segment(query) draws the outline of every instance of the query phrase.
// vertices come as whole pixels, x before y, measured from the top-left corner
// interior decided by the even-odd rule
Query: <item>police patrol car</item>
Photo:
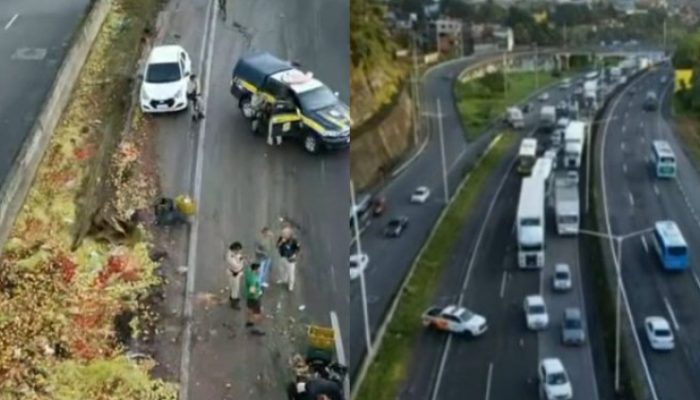
[[[312,73],[305,73],[286,61],[281,60],[271,54],[263,52],[249,55],[241,58],[233,69],[231,85],[231,93],[238,100],[239,108],[245,117],[253,121],[253,131],[268,131],[270,136],[275,135],[291,138],[301,139],[306,150],[311,153],[316,153],[322,149],[337,149],[349,147],[350,141],[350,125],[349,110],[327,86],[313,77]]]

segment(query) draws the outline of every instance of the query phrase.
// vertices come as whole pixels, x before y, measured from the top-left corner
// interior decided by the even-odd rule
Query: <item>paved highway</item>
[[[268,2],[249,0],[229,0],[228,20],[214,19],[214,34],[209,40],[204,37],[207,0],[174,1],[169,8],[169,23],[162,42],[180,43],[190,52],[196,72],[203,76],[202,85],[207,100],[203,132],[190,124],[188,113],[172,116],[158,116],[160,165],[164,192],[169,195],[191,190],[195,156],[201,160],[201,196],[194,264],[194,314],[190,363],[184,370],[189,374],[189,394],[191,399],[278,399],[283,396],[285,381],[291,377],[287,358],[304,347],[304,341],[295,336],[305,334],[305,323],[331,325],[331,312],[338,314],[346,355],[348,351],[348,244],[351,236],[346,227],[349,207],[349,168],[347,151],[309,157],[296,143],[286,143],[280,148],[269,148],[263,139],[252,135],[228,89],[234,63],[243,54],[252,50],[265,50],[287,59],[297,60],[340,94],[344,101],[349,101],[349,50],[348,5],[346,0],[303,0]],[[280,216],[299,227],[303,253],[298,266],[297,283],[293,294],[274,284],[276,274],[271,279],[272,285],[263,298],[266,336],[262,338],[251,337],[244,332],[244,311],[232,311],[226,303],[223,255],[230,242],[240,240],[251,252],[255,236],[264,225],[278,226]],[[187,242],[183,234],[176,240],[174,259],[186,261]],[[220,296],[223,302],[213,306],[203,301],[210,295]]]
[[[4,181],[37,116],[54,81],[57,72],[69,47],[72,34],[78,27],[82,17],[88,10],[89,0],[58,0],[49,2],[41,0],[5,0],[0,3],[0,63],[2,95],[0,95],[0,129],[2,133],[2,146],[0,146],[0,184]]]
[[[366,275],[371,330],[373,334],[381,323],[400,284],[438,217],[444,203],[439,136],[435,118],[426,117],[425,129],[431,129],[423,152],[397,176],[376,194],[385,197],[387,202],[387,212],[380,218],[374,219],[369,227],[364,231],[361,241],[362,251],[370,255],[370,261]],[[453,79],[467,66],[480,60],[483,55],[442,64],[428,71],[423,78],[421,95],[423,113],[436,113],[436,100],[440,98],[443,118],[446,164],[449,171],[449,184],[452,191],[456,188],[466,164],[476,158],[474,147],[467,144],[454,103],[452,88]],[[355,372],[365,352],[365,340],[359,280],[351,282],[350,311],[350,359],[351,370]],[[381,231],[392,216],[404,215],[410,218],[409,227],[400,239],[385,239]],[[416,186],[427,185],[433,191],[427,203],[420,206],[409,204],[409,196]]]
[[[463,399],[466,392],[475,398],[496,399],[537,399],[536,369],[539,359],[550,356],[559,357],[568,369],[577,398],[596,399],[598,395],[590,346],[568,349],[560,345],[560,327],[564,307],[578,306],[585,312],[578,261],[578,247],[576,239],[563,239],[555,236],[553,224],[548,228],[546,266],[542,273],[518,270],[514,225],[521,178],[511,170],[518,149],[514,148],[502,163],[487,185],[473,214],[480,216],[466,221],[458,234],[461,245],[456,248],[443,275],[436,304],[460,303],[488,318],[489,330],[485,336],[477,339],[452,338],[447,344],[447,336],[426,330],[419,339],[408,378],[401,398],[450,399]],[[522,302],[525,296],[538,293],[544,296],[549,308],[550,328],[540,333],[529,332],[525,326]],[[574,290],[565,294],[553,294],[549,285],[555,262],[566,262],[571,265],[574,276]],[[555,103],[565,96],[560,90],[550,90],[550,102]],[[538,117],[536,112],[529,116],[528,129],[532,133]],[[542,140],[544,135],[536,135]]]
[[[700,398],[700,345],[697,340],[700,335],[700,322],[697,317],[697,308],[700,303],[700,267],[693,255],[693,249],[700,248],[700,221],[697,216],[700,205],[700,175],[691,163],[668,121],[670,104],[667,97],[660,112],[646,112],[642,110],[645,93],[650,90],[660,93],[668,93],[670,80],[665,84],[661,83],[661,74],[671,77],[669,68],[663,68],[642,78],[634,86],[636,93],[625,92],[612,106],[607,116],[610,120],[603,133],[601,166],[602,180],[605,184],[604,203],[610,231],[618,235],[651,227],[657,220],[672,219],[678,224],[688,243],[691,256],[691,268],[683,273],[670,274],[662,270],[652,246],[652,235],[628,239],[623,245],[622,274],[628,302],[643,352],[659,399],[681,399]],[[650,349],[642,327],[644,318],[650,315],[663,315],[674,327],[677,345],[675,350],[667,354],[660,354]],[[665,181],[655,179],[649,161],[651,140],[664,139],[669,141],[675,152],[679,169],[677,179]]]

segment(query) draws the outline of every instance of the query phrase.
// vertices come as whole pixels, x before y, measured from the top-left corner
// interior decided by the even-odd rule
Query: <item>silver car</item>
[[[569,345],[579,346],[584,344],[586,339],[583,324],[581,312],[579,308],[565,308],[562,326],[562,344]]]
[[[555,265],[555,269],[552,278],[552,286],[555,291],[566,291],[571,289],[572,285],[572,277],[569,265],[564,263],[560,263]]]

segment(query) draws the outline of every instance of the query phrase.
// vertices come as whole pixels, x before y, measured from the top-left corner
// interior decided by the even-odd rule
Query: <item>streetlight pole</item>
[[[436,100],[437,114],[427,113],[421,114],[428,117],[433,117],[437,118],[438,122],[438,130],[440,143],[441,157],[442,175],[444,195],[444,201],[448,205],[450,196],[449,193],[448,180],[448,176],[446,164],[446,160],[444,138],[443,123],[442,119],[443,115],[441,112],[441,104],[439,96]]]
[[[622,281],[621,273],[622,257],[622,249],[623,242],[627,239],[640,236],[652,231],[655,228],[648,228],[642,230],[636,231],[623,235],[615,235],[582,229],[578,231],[581,234],[607,239],[615,242],[614,258],[616,274],[616,313],[615,336],[615,368],[614,383],[616,393],[620,392],[620,367],[621,315],[621,303]]]
[[[420,112],[419,84],[418,62],[417,59],[417,47],[415,30],[412,35],[413,53],[413,73],[412,79],[413,93],[414,111],[413,126],[414,144],[418,145],[419,141],[418,137],[419,125],[421,121]]]
[[[369,359],[371,359],[373,352],[369,322],[366,288],[365,282],[364,269],[360,268],[359,274],[361,291],[361,299],[363,312],[365,333],[366,345]],[[352,216],[353,220],[356,249],[356,253],[360,258],[362,254],[361,246],[359,222],[357,216],[357,210],[355,196],[354,184],[352,180],[350,181]]]

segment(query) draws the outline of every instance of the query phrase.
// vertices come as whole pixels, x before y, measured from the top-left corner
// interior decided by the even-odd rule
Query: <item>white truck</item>
[[[597,80],[587,80],[584,84],[584,100],[585,104],[588,109],[593,109],[597,108],[598,90],[598,84]]]
[[[521,109],[514,107],[509,107],[506,111],[506,118],[508,123],[512,128],[517,129],[521,129],[525,127],[524,117]]]
[[[557,228],[558,235],[574,235],[578,234],[580,223],[580,207],[578,185],[576,181],[566,174],[559,174],[554,178],[555,184],[554,194],[555,202],[555,217]]]
[[[556,108],[551,105],[546,105],[541,108],[540,113],[540,124],[545,128],[550,130],[554,128],[556,121]]]
[[[571,121],[567,127],[564,134],[564,168],[579,168],[581,164],[581,158],[584,150],[585,140],[585,134],[586,124],[582,121]]]
[[[460,334],[468,334],[472,336],[481,336],[488,328],[486,319],[482,316],[472,312],[466,308],[455,305],[449,305],[445,307],[431,307],[423,313],[421,318],[423,325],[437,330]]]
[[[539,177],[527,177],[522,179],[522,184],[520,194],[516,219],[516,225],[518,252],[518,266],[521,268],[543,268],[545,261],[545,181]]]

